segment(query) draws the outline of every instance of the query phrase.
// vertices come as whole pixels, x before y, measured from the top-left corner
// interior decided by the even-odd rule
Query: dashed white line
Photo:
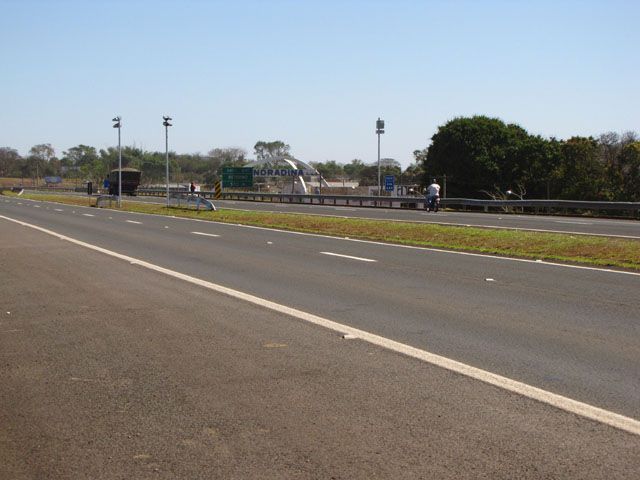
[[[562,268],[566,268],[584,270],[605,273],[636,276],[640,276],[640,272],[609,269],[605,268],[565,264],[541,260],[533,260],[510,257],[503,257],[495,255],[447,250],[431,247],[424,247],[409,245],[395,244],[369,240],[353,239],[346,237],[337,237],[329,235],[283,230],[273,228],[249,225],[219,223],[220,226],[226,226],[262,230],[270,232],[277,232],[291,235],[306,236],[325,238],[333,240],[347,241],[382,246],[390,248],[396,248],[436,252],[447,255],[457,255],[475,257],[504,261],[523,263],[532,263]],[[185,221],[208,222],[205,220],[194,219],[186,218],[180,218]]]
[[[126,220],[127,223],[138,224],[142,224],[142,222],[135,221],[131,220]]]
[[[201,232],[191,232],[192,234],[204,236],[213,237],[219,237],[221,236],[216,234],[212,234]]]
[[[89,217],[93,217],[96,215],[90,214],[85,213],[81,215]]]
[[[373,259],[366,258],[353,256],[346,255],[330,252],[320,252],[321,254],[338,257],[350,259],[359,261],[370,262],[377,262],[377,260]]]
[[[423,350],[362,330],[306,312],[267,300],[253,295],[210,282],[175,271],[63,235],[47,229],[8,217],[0,215],[0,218],[25,226],[69,242],[128,262],[147,269],[157,272],[254,304],[291,317],[335,331],[342,335],[352,335],[374,345],[465,376],[549,405],[562,410],[640,436],[640,421],[517,381]]]
[[[54,211],[61,212],[65,211],[62,209],[54,208]]]

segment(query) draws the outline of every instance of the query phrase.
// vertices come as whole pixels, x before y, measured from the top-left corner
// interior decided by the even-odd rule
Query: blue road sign
[[[394,191],[395,185],[395,177],[392,175],[386,175],[385,178],[385,191]]]

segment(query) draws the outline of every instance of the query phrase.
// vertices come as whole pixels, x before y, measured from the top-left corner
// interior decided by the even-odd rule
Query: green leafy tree
[[[59,173],[59,165],[57,162],[51,163],[56,160],[55,151],[51,144],[39,144],[32,147],[29,152],[28,162],[30,166],[31,175],[38,179],[44,176],[51,175],[55,175]]]
[[[378,186],[378,172],[377,163],[375,164],[368,164],[363,167],[360,172],[359,186]]]
[[[381,158],[380,163],[381,173],[389,175],[395,175],[401,173],[401,164],[396,160],[392,158]]]
[[[321,174],[324,179],[329,180],[335,180],[342,179],[344,175],[344,169],[342,164],[340,164],[333,160],[325,162],[312,162],[311,165]]]
[[[447,175],[448,196],[477,197],[481,192],[492,191],[506,191],[517,186],[534,197],[550,196],[560,156],[558,141],[530,135],[518,125],[505,123],[499,119],[482,116],[457,118],[440,127],[432,138],[432,142],[428,149],[415,151],[414,156],[423,166],[425,186],[433,177],[440,178]]]
[[[138,168],[143,172],[141,181],[147,184],[165,183],[166,179],[166,154],[159,152],[148,152],[144,151]],[[169,152],[169,156],[170,168],[172,163],[175,163],[176,152]]]
[[[85,172],[89,170],[88,166],[93,165],[99,158],[96,148],[81,144],[70,148],[66,151],[63,152],[63,157],[61,160],[61,164],[64,168],[62,173],[66,172],[66,176],[72,178],[79,178],[80,172],[83,167],[85,167]]]
[[[17,150],[9,147],[2,147],[0,150],[0,177],[15,176],[13,175],[19,174],[19,169],[22,159]]]
[[[343,166],[343,170],[346,176],[350,179],[356,181],[360,181],[362,170],[366,167],[363,161],[359,159],[354,159],[349,163]]]
[[[619,157],[619,162],[621,170],[622,184],[621,192],[618,199],[624,201],[640,201],[640,141],[635,141],[624,146],[621,151]]]
[[[244,149],[232,147],[226,148],[215,148],[209,151],[207,157],[207,166],[206,171],[203,176],[204,183],[208,185],[212,185],[221,178],[222,167],[241,167],[247,163],[246,152]]]
[[[417,161],[412,164],[408,166],[402,174],[401,183],[404,185],[420,185],[424,177],[423,166],[421,162]]]
[[[561,155],[560,148],[561,142],[552,137],[549,141],[539,136],[528,136],[521,140],[518,152],[518,162],[519,168],[517,177],[518,185],[522,185],[530,198],[551,198],[557,196],[560,190],[560,179],[558,175]],[[515,185],[507,187],[513,189]]]
[[[475,116],[470,118],[457,118],[440,127],[432,138],[432,142],[425,153],[419,153],[417,157],[423,159],[423,170],[428,177],[441,177],[447,174],[449,196],[477,196],[481,191],[497,188],[504,188],[521,181],[520,175],[521,171],[519,150],[521,141],[527,138],[527,133],[517,125],[507,125],[499,119],[482,116]],[[429,181],[425,177],[425,184]]]
[[[591,137],[573,137],[561,144],[561,161],[559,171],[559,175],[562,181],[562,186],[559,198],[579,200],[609,200],[612,196],[606,177],[606,165],[600,161],[598,141]]]
[[[42,162],[47,163],[55,158],[55,149],[48,142],[47,144],[41,144],[35,145],[30,149],[29,154],[32,158],[36,158]]]
[[[254,148],[254,152],[258,160],[266,160],[273,157],[285,157],[290,155],[290,146],[281,141],[276,141],[267,142],[263,141],[259,141],[255,144]]]

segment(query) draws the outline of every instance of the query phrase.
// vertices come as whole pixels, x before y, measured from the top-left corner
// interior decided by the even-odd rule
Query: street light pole
[[[118,155],[119,159],[118,168],[118,200],[117,204],[119,209],[121,207],[122,179],[122,166],[121,143],[121,116],[117,116],[111,120],[116,123],[112,127],[118,129]]]
[[[169,163],[168,140],[168,127],[173,126],[169,121],[173,119],[168,116],[163,116],[163,126],[165,126],[165,136],[166,158],[166,195],[167,209],[169,206],[169,196],[170,192],[169,185]]]
[[[385,129],[384,120],[378,118],[376,122],[376,133],[378,136],[378,153],[377,157],[378,171],[378,196],[381,196],[381,178],[380,155],[380,135],[384,133],[384,127]]]

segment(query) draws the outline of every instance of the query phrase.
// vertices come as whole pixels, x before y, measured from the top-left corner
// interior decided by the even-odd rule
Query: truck
[[[122,168],[121,172],[122,182],[122,189],[121,187],[122,194],[127,194],[131,196],[135,196],[137,187],[139,186],[141,177],[141,171],[133,168]],[[109,181],[109,195],[118,195],[119,169],[115,169],[110,172]]]

